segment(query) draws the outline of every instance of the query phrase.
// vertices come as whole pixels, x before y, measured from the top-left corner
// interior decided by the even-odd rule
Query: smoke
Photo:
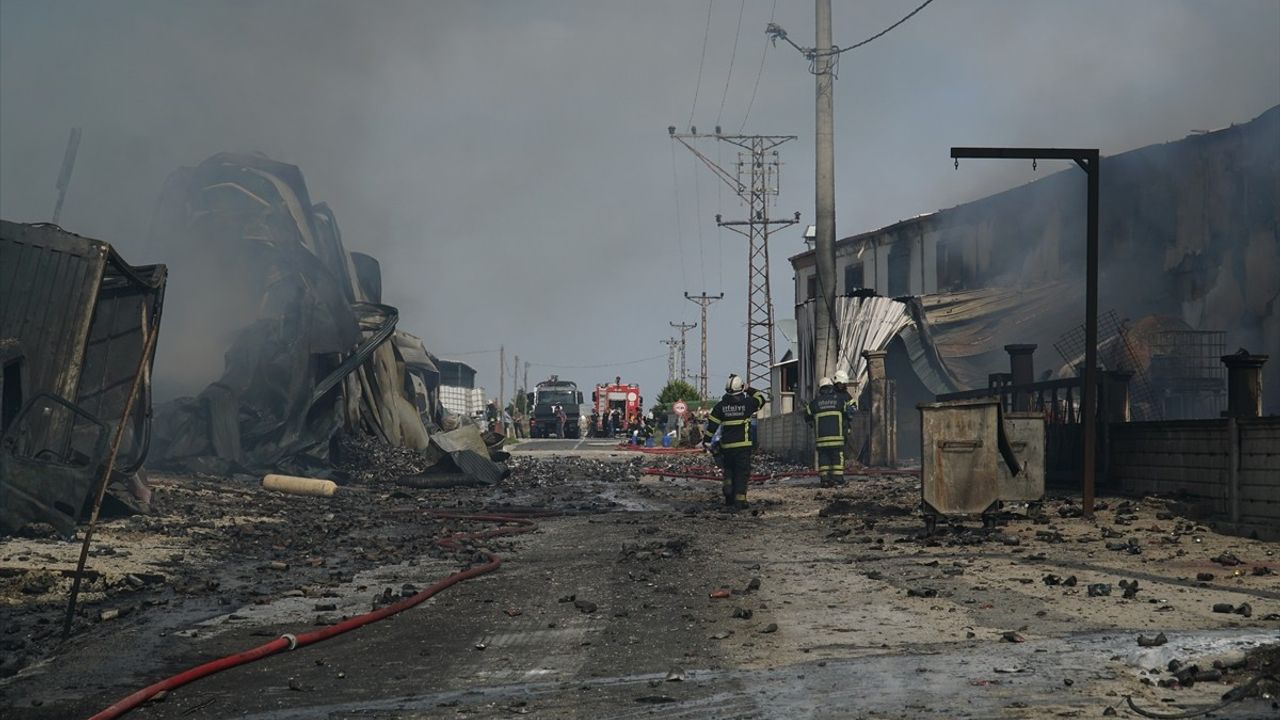
[[[48,220],[66,131],[80,125],[85,133],[63,216],[64,227],[114,243],[130,262],[172,262],[171,299],[202,279],[200,265],[145,243],[156,198],[167,174],[221,151],[259,151],[303,169],[313,199],[333,206],[349,250],[368,252],[382,260],[386,301],[401,308],[403,325],[440,354],[505,347],[534,363],[531,381],[556,370],[547,365],[592,365],[659,355],[671,321],[697,319],[683,290],[727,293],[711,311],[712,388],[728,370],[742,371],[747,258],[741,240],[713,229],[714,212],[732,216],[742,208],[685,154],[678,155],[682,247],[674,239],[669,125],[684,126],[699,86],[695,125],[711,128],[725,87],[737,9],[715,5],[702,80],[697,77],[706,8],[686,3],[503,2],[465,3],[295,1],[194,3],[0,0],[0,216],[17,221]],[[1167,1],[1032,3],[938,2],[891,34],[842,58],[836,90],[837,222],[843,236],[988,194],[1046,174],[1015,163],[969,161],[952,170],[947,148],[961,144],[1099,146],[1107,154],[1249,119],[1280,100],[1279,5],[1271,0],[1217,4]],[[775,214],[804,213],[800,229],[775,235],[772,251],[775,307],[791,307],[788,256],[801,250],[800,232],[812,213],[812,80],[805,60],[781,45],[769,51],[746,131],[800,136],[782,148],[783,186]],[[753,2],[747,8],[722,124],[736,130],[750,97],[773,2]],[[916,3],[882,0],[836,8],[836,42],[846,46],[893,22]],[[221,360],[195,341],[206,329],[165,325],[165,346],[203,348],[157,369],[157,381],[181,385]],[[666,366],[662,359],[631,366],[558,371],[585,386],[620,373],[655,398]],[[774,16],[803,45],[811,35],[812,3],[782,0]],[[491,392],[497,388],[497,354],[468,355]],[[703,172],[697,202],[693,172]]]

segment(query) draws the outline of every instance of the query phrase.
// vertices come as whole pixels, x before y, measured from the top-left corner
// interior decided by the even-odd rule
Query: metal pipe
[[[1084,439],[1082,475],[1082,513],[1085,518],[1092,518],[1094,510],[1097,428],[1097,404],[1098,362],[1097,353],[1098,331],[1099,221],[1099,178],[1100,166],[1098,150],[1094,149],[1086,154],[1085,163],[1081,163],[1087,174],[1086,318],[1085,327],[1085,374],[1082,406]]]
[[[147,331],[147,338],[139,358],[137,368],[126,400],[125,407],[117,427],[96,493],[88,525],[85,532],[64,620],[62,636],[64,640],[69,637],[79,591],[92,538],[110,476],[123,438],[124,430],[132,411],[145,370],[153,353],[159,328],[157,323]]]

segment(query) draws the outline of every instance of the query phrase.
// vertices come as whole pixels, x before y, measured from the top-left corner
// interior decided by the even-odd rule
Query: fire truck
[[[534,438],[546,438],[557,437],[560,432],[559,422],[555,412],[557,405],[565,413],[564,437],[575,438],[579,435],[580,406],[583,400],[582,393],[577,390],[577,385],[573,382],[560,380],[557,375],[552,375],[549,379],[538,383],[533,392],[527,394],[527,407],[531,408],[530,416],[530,435]]]
[[[592,394],[594,409],[597,416],[594,431],[596,435],[602,437],[608,435],[608,423],[611,411],[617,410],[621,419],[613,434],[624,434],[627,427],[642,417],[643,400],[638,384],[623,384],[620,377],[615,377],[613,384],[598,384]]]

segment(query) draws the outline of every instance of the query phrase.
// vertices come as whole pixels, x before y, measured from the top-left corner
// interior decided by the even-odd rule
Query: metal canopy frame
[[[1094,511],[1096,456],[1098,354],[1097,350],[1098,334],[1099,190],[1100,156],[1098,148],[1043,148],[951,147],[950,157],[957,161],[962,158],[999,159],[1050,159],[1074,161],[1087,175],[1085,354],[1085,373],[1082,403],[1083,429],[1082,496],[1082,510],[1085,517],[1092,518]]]

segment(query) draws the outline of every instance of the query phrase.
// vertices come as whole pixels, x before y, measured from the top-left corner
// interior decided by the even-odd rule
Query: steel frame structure
[[[777,196],[780,164],[777,147],[797,136],[767,135],[722,135],[717,127],[715,135],[677,134],[674,127],[668,127],[669,135],[688,149],[748,205],[747,220],[725,221],[720,214],[716,214],[717,225],[737,232],[748,239],[748,287],[746,359],[745,377],[750,387],[767,388],[771,382],[771,369],[774,358],[774,322],[769,269],[768,238],[773,228],[793,225],[799,222],[800,215],[797,211],[792,219],[770,220],[768,209],[770,196]],[[736,172],[730,172],[694,146],[689,140],[711,138],[736,146],[739,150]],[[704,366],[701,391],[706,392],[706,370]]]
[[[958,160],[964,158],[999,159],[1054,159],[1074,161],[1086,174],[1087,182],[1085,337],[1085,370],[1082,409],[1083,423],[1082,510],[1084,517],[1092,518],[1094,511],[1097,429],[1098,338],[1099,192],[1100,156],[1098,148],[1036,148],[952,147],[950,153],[958,168]]]

